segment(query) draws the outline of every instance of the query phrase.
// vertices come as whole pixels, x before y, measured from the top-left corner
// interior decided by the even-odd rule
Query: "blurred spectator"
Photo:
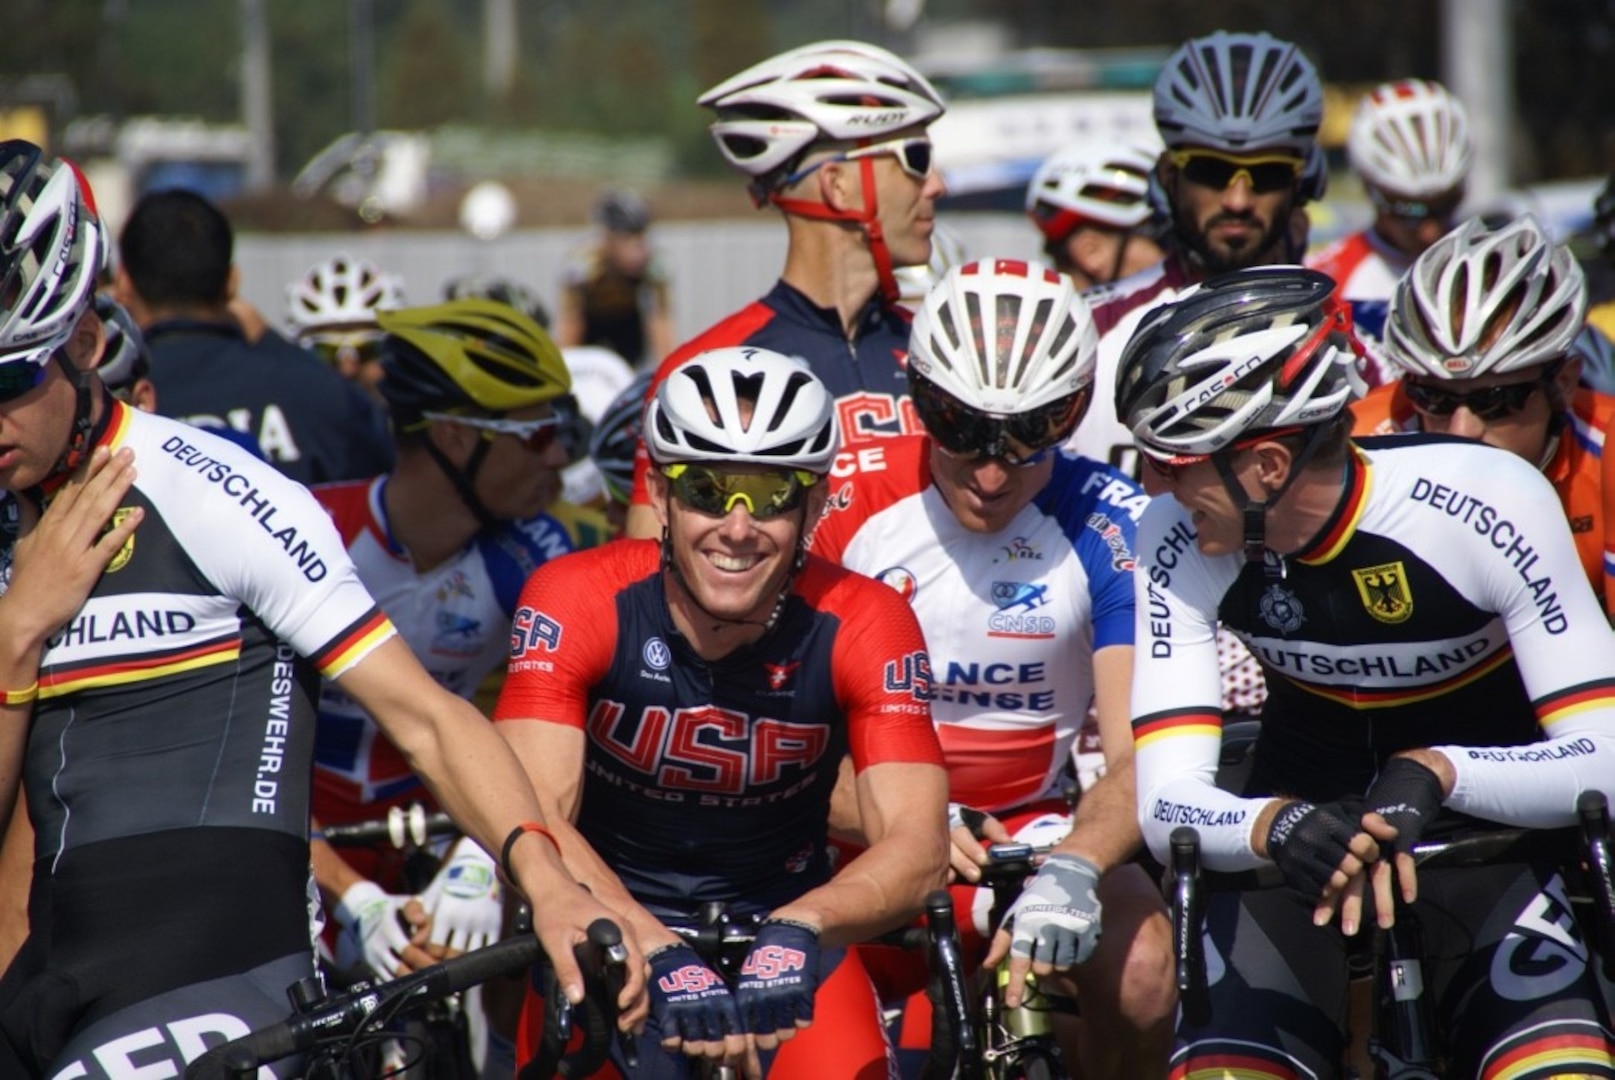
[[[373,394],[381,377],[380,359],[383,334],[376,321],[377,312],[401,308],[405,303],[401,280],[366,261],[341,252],[318,263],[288,287],[288,326],[297,343]]]
[[[674,346],[667,278],[648,241],[649,207],[639,195],[626,191],[606,191],[594,207],[593,218],[600,230],[598,241],[575,259],[566,271],[556,329],[556,340],[561,346],[596,345],[607,347],[637,366],[661,360]]]
[[[120,238],[121,260],[114,277],[114,295],[144,332],[151,355],[151,377],[163,414],[209,425],[224,425],[255,436],[267,459],[287,476],[305,484],[372,476],[389,468],[393,453],[382,410],[365,392],[271,329],[249,344],[228,305],[238,289],[239,271],[233,262],[233,233],[227,218],[202,195],[178,189],[148,193],[135,204]]]

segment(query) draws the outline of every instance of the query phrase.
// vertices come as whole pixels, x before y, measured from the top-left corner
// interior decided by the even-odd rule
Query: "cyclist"
[[[560,834],[568,865],[632,927],[648,951],[654,1005],[640,1051],[645,1076],[688,1076],[679,1051],[759,1068],[782,1042],[770,1077],[887,1075],[890,1057],[872,988],[851,943],[915,917],[947,867],[946,779],[929,712],[930,667],[913,613],[893,591],[806,553],[805,533],[825,505],[825,478],[838,448],[834,404],[825,386],[800,362],[760,348],[732,348],[699,353],[663,380],[647,406],[643,432],[657,467],[650,480],[663,540],[625,540],[553,562],[529,579],[515,620],[509,674],[495,715],[552,815],[576,824]],[[706,901],[724,901],[736,917],[765,917],[732,991],[667,924],[690,924]],[[848,752],[857,771],[857,798],[873,842],[865,853],[831,878],[826,836],[830,797]]]
[[[1348,155],[1374,207],[1375,217],[1368,227],[1343,237],[1306,262],[1334,279],[1352,308],[1354,331],[1370,352],[1364,376],[1373,387],[1398,377],[1403,370],[1381,356],[1388,307],[1395,287],[1414,259],[1451,229],[1463,199],[1473,156],[1473,145],[1466,111],[1460,101],[1437,81],[1407,79],[1381,84],[1363,97],[1352,120],[1347,142]]]
[[[278,334],[267,330],[250,343],[230,307],[240,273],[232,261],[233,232],[226,216],[203,196],[184,189],[150,192],[138,199],[119,237],[121,259],[113,278],[113,296],[131,312],[144,334],[152,357],[152,377],[164,414],[204,426],[229,426],[254,436],[267,461],[303,485],[372,476],[390,465],[390,442],[381,408],[372,398]]]
[[[1615,537],[1608,537],[1601,490],[1601,458],[1605,432],[1615,413],[1615,398],[1578,387],[1582,359],[1576,348],[1587,303],[1583,273],[1567,249],[1553,243],[1530,214],[1493,228],[1478,219],[1464,223],[1422,253],[1397,285],[1386,326],[1385,354],[1404,374],[1392,384],[1380,387],[1352,406],[1357,434],[1421,431],[1471,438],[1511,451],[1538,467],[1554,485],[1575,538],[1583,569],[1601,599],[1606,597],[1602,554]]]
[[[523,892],[540,897],[538,932],[582,997],[570,947],[605,909],[572,881],[543,835],[542,812],[504,743],[468,705],[434,685],[360,583],[329,521],[304,489],[229,442],[112,399],[94,373],[104,334],[89,301],[99,260],[94,208],[76,168],[47,161],[38,146],[16,139],[0,145],[0,234],[34,238],[3,256],[0,319],[0,484],[24,506],[22,540],[6,544],[13,571],[0,605],[5,631],[2,813],[9,818],[21,780],[36,838],[29,937],[0,982],[0,1075],[123,1077],[140,1070],[172,1074],[212,1043],[285,1016],[285,987],[314,973],[308,913],[308,790],[316,674],[331,678],[377,717],[451,812],[486,846],[511,838],[505,870]],[[69,507],[29,528],[42,504],[83,503],[110,472],[98,505]],[[40,575],[40,543],[73,573]],[[87,460],[93,475],[89,489],[69,477]],[[75,534],[45,527],[64,519],[89,525]]]
[[[347,378],[373,393],[381,377],[379,366],[382,334],[376,319],[379,312],[405,306],[402,283],[396,276],[384,273],[370,261],[339,252],[315,264],[287,288],[287,325],[297,344],[308,349]]]
[[[556,330],[557,341],[565,348],[587,345],[605,347],[634,365],[655,364],[671,352],[674,344],[668,275],[646,238],[651,222],[649,206],[635,191],[607,190],[598,199],[591,214],[600,231],[597,243],[571,260],[564,274]]]
[[[1448,1044],[1449,1076],[1605,1074],[1615,1065],[1605,1009],[1552,859],[1414,874],[1404,852],[1440,818],[1461,815],[1530,828],[1573,824],[1578,791],[1609,787],[1615,740],[1615,651],[1551,486],[1531,462],[1476,442],[1423,435],[1352,441],[1346,406],[1360,384],[1348,310],[1325,274],[1298,268],[1258,268],[1215,278],[1151,313],[1126,351],[1116,401],[1148,462],[1145,487],[1156,493],[1139,526],[1137,641],[1132,700],[1140,820],[1148,846],[1163,861],[1175,826],[1196,826],[1208,868],[1232,871],[1276,863],[1289,888],[1211,895],[1206,926],[1212,1019],[1200,1028],[1180,1020],[1173,1069],[1189,1076],[1236,1059],[1249,1075],[1340,1077],[1347,938],[1360,927],[1365,873],[1372,868],[1375,917],[1381,927],[1393,922],[1392,886],[1424,916],[1426,984]],[[1216,788],[1220,711],[1212,630],[1220,619],[1242,637],[1267,670],[1268,692],[1250,776],[1241,793]],[[1378,845],[1395,839],[1395,881]]]
[[[1170,934],[1157,887],[1129,860],[1138,850],[1128,707],[1132,670],[1134,523],[1147,500],[1137,486],[1109,467],[1057,450],[1081,420],[1091,394],[1095,336],[1088,310],[1068,279],[1041,264],[997,259],[954,268],[933,288],[917,316],[907,370],[911,395],[927,434],[877,441],[845,454],[812,550],[896,588],[914,608],[931,649],[936,694],[932,711],[949,770],[956,903],[967,938],[984,936],[992,890],[972,888],[987,857],[965,822],[965,806],[990,814],[980,832],[992,841],[1058,842],[1007,916],[987,961],[1010,954],[1009,1003],[1020,1004],[1027,969],[1072,976],[1082,1005],[1084,1075],[1164,1076],[1174,1006]],[[1107,771],[1082,797],[1073,821],[1062,788],[1090,702],[1096,701]]]
[[[538,326],[508,304],[463,299],[436,306],[381,312],[380,390],[393,419],[397,464],[382,477],[316,487],[313,493],[335,523],[362,582],[439,686],[468,699],[488,673],[502,664],[518,590],[534,568],[572,548],[561,525],[542,512],[556,499],[563,459],[553,403],[568,390],[569,377],[559,351]],[[381,979],[440,959],[445,947],[474,948],[497,936],[501,914],[493,858],[473,843],[460,842],[431,891],[439,907],[428,906],[417,916],[433,915],[426,949],[412,945],[394,915],[408,905],[394,866],[380,865],[374,852],[337,853],[317,837],[312,847],[315,876],[345,934],[336,959],[344,967],[360,959]],[[383,816],[388,807],[431,799],[402,753],[382,735],[370,714],[333,682],[322,686],[316,739],[313,808],[318,824],[337,824]]]
[[[1156,266],[1165,257],[1153,226],[1154,213],[1149,198],[1150,177],[1159,153],[1107,142],[1089,142],[1068,146],[1050,156],[1038,168],[1027,188],[1024,209],[1044,239],[1044,255],[1081,290],[1106,284]]]
[[[510,305],[529,317],[542,328],[549,332],[551,318],[547,307],[532,289],[519,281],[499,275],[470,274],[456,277],[445,282],[443,289],[443,300],[480,299],[494,300]]]
[[[789,236],[782,276],[768,294],[684,344],[662,363],[661,374],[696,353],[718,347],[752,345],[804,358],[838,401],[840,430],[847,442],[914,429],[900,360],[906,355],[910,315],[896,303],[901,290],[893,269],[929,261],[936,200],[945,189],[934,168],[927,127],[945,111],[939,93],[911,65],[884,49],[860,42],[826,41],[796,48],[746,69],[703,94],[699,102],[717,113],[711,131],[727,162],[748,176],[753,202],[780,210]],[[642,483],[649,462],[641,455],[627,529],[629,536],[653,537],[658,529]]]

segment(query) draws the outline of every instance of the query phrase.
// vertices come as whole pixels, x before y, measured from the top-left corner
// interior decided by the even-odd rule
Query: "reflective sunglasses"
[[[380,360],[382,356],[382,346],[385,335],[380,331],[357,331],[351,332],[309,335],[305,340],[307,346],[323,361],[333,366],[338,366],[344,362],[356,366]]]
[[[820,481],[818,476],[804,470],[770,470],[758,472],[733,472],[701,464],[683,463],[661,467],[661,473],[671,481],[674,494],[684,506],[697,512],[716,517],[726,517],[737,503],[743,503],[752,517],[759,521],[767,521],[794,510],[803,503],[808,490]]]
[[[0,362],[0,403],[8,403],[24,396],[43,384],[49,373],[49,359],[44,363],[36,363],[29,360],[14,360],[7,362]]]
[[[1430,383],[1404,377],[1403,386],[1409,400],[1417,410],[1435,416],[1450,416],[1460,407],[1465,407],[1477,418],[1484,421],[1494,421],[1508,417],[1524,409],[1532,394],[1553,377],[1551,373],[1533,380],[1504,384],[1466,392],[1458,392]]]
[[[1450,222],[1455,217],[1464,197],[1461,191],[1448,194],[1434,200],[1417,200],[1396,198],[1369,185],[1368,193],[1376,208],[1389,216],[1410,224],[1419,224],[1426,220],[1434,220],[1441,223]]]
[[[1012,466],[1027,467],[1040,463],[1069,438],[1088,403],[1092,387],[1085,387],[1050,404],[1008,417],[996,417],[965,405],[910,369],[910,394],[917,413],[929,436],[950,456],[977,459],[996,459]]]
[[[1264,194],[1276,192],[1290,188],[1301,174],[1304,164],[1301,158],[1285,154],[1235,156],[1208,149],[1193,148],[1170,151],[1170,157],[1184,178],[1195,184],[1222,192],[1243,176],[1255,193]]]
[[[513,436],[532,452],[543,453],[559,438],[564,418],[556,415],[527,420],[519,420],[507,418],[475,417],[444,412],[422,411],[422,420],[457,423],[477,429],[483,438],[491,441],[501,435]]]
[[[933,166],[933,147],[928,137],[915,136],[875,143],[837,154],[810,164],[781,180],[778,186],[789,187],[828,163],[851,161],[874,156],[892,155],[908,176],[923,182],[929,175]]]

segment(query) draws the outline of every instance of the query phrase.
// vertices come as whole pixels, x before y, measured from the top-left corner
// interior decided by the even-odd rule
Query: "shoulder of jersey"
[[[659,384],[678,365],[703,351],[745,344],[753,335],[776,316],[773,310],[759,299],[726,317],[674,349],[659,365],[653,378],[653,384]]]
[[[1094,287],[1082,294],[1092,314],[1097,332],[1102,336],[1113,328],[1123,317],[1139,306],[1150,303],[1165,291],[1179,287],[1169,269],[1169,264],[1173,261],[1170,256],[1153,266],[1111,283]]]
[[[1372,251],[1364,232],[1358,231],[1339,238],[1305,259],[1306,266],[1324,273],[1339,281],[1342,276]]]
[[[332,519],[345,543],[349,542],[372,521],[369,498],[372,480],[352,480],[315,485],[309,489],[311,493]]]
[[[873,439],[842,448],[830,481],[830,492],[824,516],[819,527],[840,515],[847,515],[831,527],[839,529],[843,523],[854,527],[900,500],[923,490],[930,483],[928,438],[915,434]]]

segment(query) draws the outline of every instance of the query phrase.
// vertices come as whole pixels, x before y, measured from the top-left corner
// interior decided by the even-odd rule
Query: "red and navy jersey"
[[[723,320],[675,350],[659,366],[648,394],[677,366],[697,354],[717,348],[752,346],[803,359],[836,399],[843,443],[923,431],[909,399],[905,369],[911,316],[905,309],[873,298],[860,314],[851,337],[844,331],[840,315],[833,308],[821,308],[789,284],[779,280],[766,296]],[[644,505],[646,499],[643,476],[649,461],[641,444],[636,460],[633,502]]]
[[[552,561],[539,569],[524,587],[513,625],[509,671],[495,714],[496,722],[542,721],[579,727],[587,736],[578,829],[639,902],[665,920],[690,918],[705,901],[724,901],[741,913],[772,909],[824,883],[831,874],[825,842],[829,803],[841,759],[850,752],[856,770],[887,762],[943,764],[930,716],[931,672],[919,626],[904,599],[885,586],[809,555],[776,627],[758,641],[711,662],[700,658],[676,629],[666,601],[657,542],[624,540]]]

